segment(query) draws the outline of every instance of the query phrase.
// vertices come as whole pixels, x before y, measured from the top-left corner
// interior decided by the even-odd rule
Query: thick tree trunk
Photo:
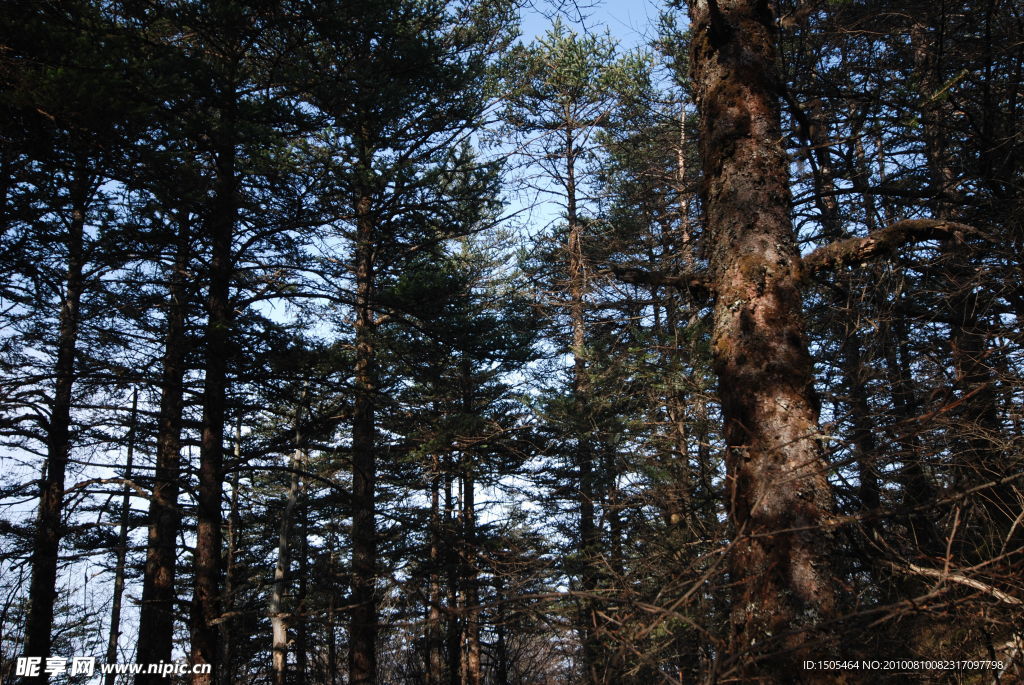
[[[70,436],[72,391],[75,375],[75,361],[80,319],[80,304],[85,285],[83,271],[85,262],[84,231],[88,201],[88,181],[80,178],[72,190],[74,200],[69,217],[67,238],[68,256],[64,295],[60,311],[55,369],[56,381],[48,428],[47,462],[45,474],[40,483],[40,498],[31,561],[31,582],[25,632],[25,656],[50,657],[60,542],[63,532],[62,511],[66,470],[70,454]],[[39,676],[25,679],[26,683],[45,684],[49,680],[44,670]]]
[[[835,580],[829,564],[834,542],[828,528],[832,504],[825,463],[818,440],[818,410],[812,387],[812,369],[804,334],[800,285],[802,272],[789,215],[788,161],[781,145],[774,20],[766,0],[688,0],[692,25],[691,70],[699,108],[707,222],[707,252],[717,296],[711,346],[723,412],[730,513],[735,530],[730,568],[735,591],[730,652],[734,658],[750,657],[741,670],[766,682],[791,682],[802,677],[801,659],[829,651],[819,641],[828,637],[820,626],[836,614]]]
[[[118,662],[117,654],[120,631],[121,610],[125,579],[125,567],[128,548],[129,522],[131,511],[131,489],[127,483],[123,487],[115,566],[115,572],[110,625],[106,658],[106,663],[111,664]],[[133,465],[138,409],[138,390],[133,393],[124,479],[131,482],[133,475]],[[116,674],[108,673],[105,679],[105,685],[114,685]]]
[[[179,239],[173,271],[170,276],[166,316],[167,325],[163,363],[154,485],[149,507],[147,548],[140,610],[137,661],[142,664],[168,662],[172,659],[175,606],[176,541],[181,519],[178,505],[183,398],[183,385],[187,339],[185,333],[186,294],[184,284],[184,277],[188,263],[187,237],[183,234]],[[154,674],[138,674],[134,685],[156,685],[162,678]]]
[[[217,622],[220,615],[221,533],[221,504],[224,478],[223,453],[228,335],[233,319],[230,298],[230,285],[233,269],[231,246],[238,210],[235,148],[226,144],[216,152],[217,171],[215,205],[208,222],[212,245],[207,306],[208,320],[205,334],[206,354],[198,490],[196,506],[197,532],[194,560],[194,589],[191,612],[191,659],[193,664],[211,664],[214,674],[192,674],[191,685],[214,685],[220,657],[220,638]]]
[[[355,336],[355,395],[353,411],[352,446],[352,576],[351,597],[352,609],[349,628],[349,684],[354,685],[371,685],[376,682],[377,605],[376,588],[377,546],[375,522],[376,440],[375,411],[375,352],[373,306],[374,284],[374,230],[370,196],[366,194],[359,196],[355,206],[357,226],[355,254],[356,307]]]

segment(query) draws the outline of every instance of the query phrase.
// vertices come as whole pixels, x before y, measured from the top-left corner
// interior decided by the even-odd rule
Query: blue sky
[[[566,3],[566,11],[563,15],[563,21],[572,25],[579,31],[602,33],[606,30],[626,49],[642,45],[655,34],[659,15],[666,3],[661,0],[588,0],[580,0],[577,5],[584,16],[581,23],[580,13],[575,11],[571,2]],[[543,13],[551,14],[549,0],[535,0],[538,10],[526,9],[523,13],[523,41],[528,42],[538,35],[542,35],[550,25],[550,21]]]

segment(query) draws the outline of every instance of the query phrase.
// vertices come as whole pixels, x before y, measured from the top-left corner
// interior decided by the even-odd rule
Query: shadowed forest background
[[[16,676],[17,657],[95,656],[100,663],[210,663],[211,674],[106,676],[105,682],[282,685],[620,683],[1019,682],[1024,676],[1024,386],[1024,132],[1024,7],[1016,0],[688,0],[654,8],[645,43],[626,49],[581,6],[524,5],[520,0],[53,0],[4,2],[0,15],[0,684],[98,682],[101,676]],[[990,660],[997,668],[804,669],[805,660]],[[550,27],[536,38],[519,35],[524,16]]]

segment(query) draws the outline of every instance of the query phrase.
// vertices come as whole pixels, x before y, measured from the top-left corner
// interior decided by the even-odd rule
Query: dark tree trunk
[[[357,227],[355,276],[356,288],[355,354],[355,395],[353,411],[352,448],[352,560],[351,612],[349,630],[349,682],[353,685],[372,685],[376,680],[377,601],[376,593],[377,547],[375,522],[376,440],[375,411],[375,354],[373,309],[374,277],[373,253],[374,228],[369,194],[362,194],[356,202]]]
[[[848,328],[843,344],[842,357],[842,367],[843,377],[849,399],[853,432],[852,437],[855,449],[858,473],[858,497],[861,510],[867,515],[875,517],[881,504],[879,479],[876,461],[879,454],[871,420],[871,414],[865,382],[865,371],[861,359],[861,340],[859,335]],[[870,528],[875,528],[875,520],[872,518],[866,522]]]
[[[232,685],[236,682],[235,673],[235,658],[238,636],[234,629],[235,619],[231,615],[235,610],[237,588],[235,584],[236,577],[239,527],[239,475],[237,469],[232,475],[230,481],[231,494],[229,499],[228,516],[225,528],[226,538],[225,563],[221,609],[223,615],[218,625],[221,654],[217,679],[220,685]],[[235,428],[234,453],[234,464],[239,464],[241,460],[241,419],[238,418]]]
[[[224,145],[217,151],[215,205],[207,223],[212,243],[207,306],[208,320],[205,336],[206,352],[198,492],[196,505],[197,535],[194,556],[194,590],[191,615],[192,664],[211,664],[214,673],[192,675],[192,685],[213,685],[220,658],[220,639],[217,621],[220,615],[221,535],[221,504],[224,478],[223,453],[228,337],[233,318],[230,300],[230,285],[233,269],[231,246],[238,210],[234,145]]]
[[[448,682],[452,685],[458,685],[461,671],[462,653],[460,648],[462,625],[458,612],[461,580],[459,570],[459,558],[453,542],[456,538],[457,534],[453,486],[452,463],[448,461],[444,482],[445,508],[443,521],[444,531],[444,539],[448,542],[444,545],[447,586],[447,606],[457,612],[449,615],[446,628],[445,644],[447,660]]]
[[[173,271],[170,275],[166,317],[167,325],[161,387],[161,397],[158,421],[156,464],[152,498],[149,505],[147,550],[140,609],[137,663],[146,664],[172,661],[175,606],[176,540],[180,526],[181,516],[178,506],[185,356],[188,343],[185,333],[187,299],[184,282],[188,261],[187,237],[183,234],[179,239]],[[134,685],[155,685],[163,679],[154,674],[138,674]]]
[[[72,189],[73,201],[69,218],[67,240],[68,256],[64,295],[60,311],[55,369],[56,381],[48,429],[47,462],[45,474],[40,483],[40,498],[31,561],[31,582],[25,632],[25,656],[50,657],[60,542],[63,532],[62,511],[66,470],[70,454],[70,435],[72,392],[76,372],[75,361],[80,319],[80,305],[85,285],[83,271],[85,262],[84,231],[90,183],[83,178],[76,180],[76,187]],[[26,678],[26,683],[45,684],[49,680],[44,670],[38,677]]]
[[[767,682],[790,682],[801,677],[800,660],[828,650],[818,640],[829,638],[819,626],[836,614],[835,582],[829,561],[835,544],[828,526],[833,505],[818,435],[818,410],[812,387],[812,366],[805,339],[800,286],[802,271],[789,216],[788,162],[781,144],[774,19],[766,0],[688,0],[692,24],[691,69],[699,109],[707,220],[706,250],[717,295],[713,321],[712,350],[723,414],[730,513],[735,530],[730,569],[735,591],[730,654],[751,657],[740,669]]]
[[[465,464],[463,478],[462,520],[463,532],[462,583],[463,587],[465,616],[463,634],[464,658],[462,664],[462,685],[481,685],[481,666],[478,583],[475,504],[474,490],[475,486],[470,464]]]
[[[956,375],[955,386],[963,399],[954,414],[956,418],[958,461],[974,483],[983,483],[1001,479],[1005,475],[1007,459],[1002,445],[998,405],[993,373],[987,362],[989,329],[984,324],[982,315],[990,299],[984,278],[959,245],[948,241],[943,244],[945,272],[950,291],[946,304],[951,316],[950,342]],[[920,75],[923,129],[929,176],[934,195],[931,206],[935,219],[951,221],[956,219],[962,200],[945,126],[957,116],[950,99],[936,96],[947,77],[942,68],[945,41],[935,39],[945,35],[946,11],[929,5],[926,20],[912,25],[911,36],[916,70]],[[1014,549],[1024,544],[1024,532],[1017,522],[1023,502],[1010,483],[992,487],[982,495],[981,501],[1000,538]],[[1001,544],[986,550],[988,556],[994,556],[1004,552]]]
[[[921,410],[912,382],[907,345],[907,332],[905,323],[897,314],[891,322],[882,321],[881,334],[893,405],[899,424],[896,441],[900,449],[900,459],[903,464],[898,473],[898,479],[902,488],[902,497],[908,512],[901,516],[906,522],[911,538],[925,555],[935,557],[944,553],[945,547],[943,538],[936,524],[934,510],[937,491],[922,462],[925,451],[922,446],[920,436],[902,426],[912,427]]]
[[[430,521],[429,559],[430,569],[428,595],[428,610],[426,632],[425,682],[429,685],[442,685],[444,673],[442,610],[441,612],[442,592],[440,576],[443,562],[441,513],[440,508],[440,495],[441,473],[440,458],[435,454],[432,458],[432,475],[430,487],[430,496],[431,502]]]

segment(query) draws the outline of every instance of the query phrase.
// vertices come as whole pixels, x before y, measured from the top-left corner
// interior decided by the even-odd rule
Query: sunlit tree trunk
[[[731,653],[752,657],[741,669],[768,682],[788,682],[805,677],[799,660],[822,652],[823,624],[836,614],[836,589],[830,559],[835,544],[828,527],[833,504],[818,434],[818,409],[812,386],[812,367],[805,336],[800,287],[802,271],[789,214],[788,162],[781,143],[775,26],[769,3],[764,0],[688,0],[692,25],[691,72],[699,111],[707,220],[706,251],[717,296],[713,318],[712,351],[724,421],[729,506],[734,532],[730,571],[735,593],[732,616]]]

